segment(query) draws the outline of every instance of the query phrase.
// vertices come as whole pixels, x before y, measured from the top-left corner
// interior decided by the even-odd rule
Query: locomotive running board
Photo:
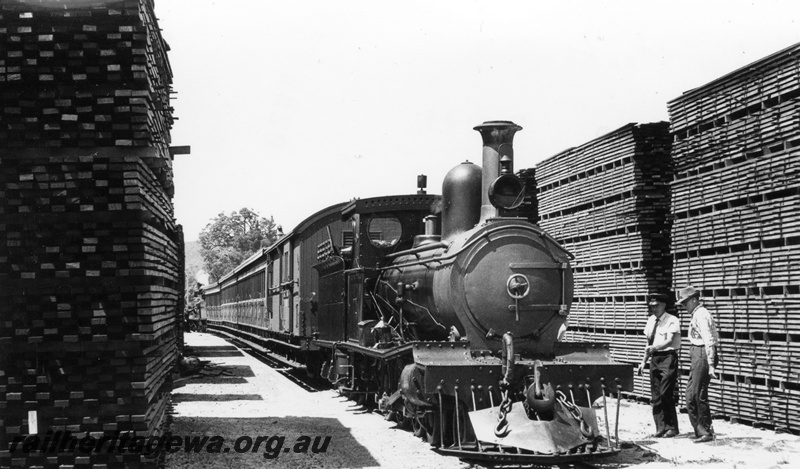
[[[399,356],[412,353],[413,342],[385,349],[377,349],[363,346],[349,342],[337,342],[322,340],[313,340],[312,344],[319,347],[353,351],[368,356],[386,360],[395,358]]]

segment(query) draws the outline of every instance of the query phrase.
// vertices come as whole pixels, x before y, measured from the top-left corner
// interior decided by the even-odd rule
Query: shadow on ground
[[[190,347],[186,347],[184,351],[184,355],[190,355],[198,357],[220,357],[243,356],[243,353],[234,346],[194,346]]]
[[[239,419],[217,418],[184,417],[172,421],[170,431],[172,435],[180,437],[185,445],[178,451],[166,456],[166,469],[233,467],[241,469],[267,466],[271,468],[326,467],[338,467],[359,468],[376,466],[378,462],[352,435],[349,428],[342,425],[337,419],[304,417]],[[185,441],[196,442],[187,452]]]
[[[208,401],[206,402],[226,401],[249,400],[263,400],[262,396],[258,394],[205,394],[183,393],[173,393],[172,398],[175,403],[186,402],[201,402]]]
[[[190,383],[195,384],[242,384],[247,382],[247,378],[251,378],[255,376],[254,372],[250,366],[242,365],[220,365],[207,361],[199,361],[197,369],[189,371],[185,371],[177,388]]]

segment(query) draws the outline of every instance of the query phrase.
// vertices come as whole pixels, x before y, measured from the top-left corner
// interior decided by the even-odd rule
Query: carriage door
[[[364,272],[360,270],[347,271],[347,289],[348,297],[346,313],[346,330],[347,338],[358,341],[359,339],[359,329],[358,324],[361,319],[361,314],[363,307],[363,295]]]
[[[280,332],[291,332],[293,328],[292,320],[293,292],[291,254],[290,246],[287,242],[283,248],[281,263],[281,297],[280,320]]]
[[[276,259],[270,260],[268,282],[268,290],[269,294],[268,301],[269,330],[274,331],[280,331],[280,318],[281,304],[280,281],[280,257]]]
[[[293,283],[294,287],[292,291],[293,295],[292,300],[293,304],[292,313],[293,321],[292,333],[297,336],[301,335],[305,335],[305,331],[303,331],[301,326],[304,321],[301,321],[300,296],[300,247],[296,246],[293,251],[292,260],[293,264],[292,275]]]

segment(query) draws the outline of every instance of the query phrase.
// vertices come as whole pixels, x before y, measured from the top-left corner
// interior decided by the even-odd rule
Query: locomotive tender
[[[524,200],[525,187],[513,173],[513,136],[522,128],[509,121],[490,121],[476,127],[483,139],[483,168],[467,162],[454,167],[444,178],[441,197],[423,193],[359,199],[329,207],[304,220],[296,229],[260,251],[204,291],[209,328],[269,350],[271,356],[327,378],[342,393],[378,409],[433,445],[437,451],[465,458],[514,463],[554,464],[589,459],[619,452],[606,414],[604,429],[599,428],[593,404],[632,389],[633,367],[612,361],[607,344],[560,341],[574,289],[569,253],[535,224],[513,215]]]

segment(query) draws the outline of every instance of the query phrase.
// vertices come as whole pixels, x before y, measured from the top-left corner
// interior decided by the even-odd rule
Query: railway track
[[[318,392],[330,388],[330,384],[317,377],[309,376],[305,373],[305,369],[292,367],[286,363],[279,360],[263,349],[247,341],[222,333],[218,333],[214,330],[214,334],[222,337],[226,340],[263,363],[269,366],[303,389],[308,392]]]

